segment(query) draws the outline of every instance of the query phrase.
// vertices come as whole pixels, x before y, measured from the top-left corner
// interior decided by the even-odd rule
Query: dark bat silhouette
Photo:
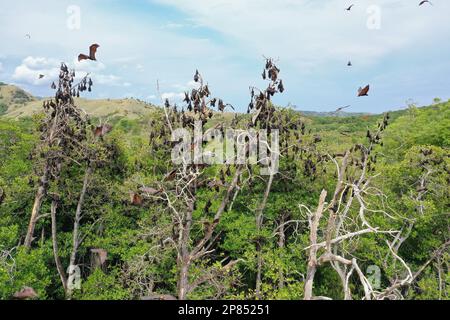
[[[341,111],[350,107],[350,105],[346,105],[348,106],[337,108],[339,109],[336,109],[335,113],[337,113]]]
[[[352,7],[354,7],[354,4],[350,5],[347,9],[346,7],[346,11],[351,11]]]
[[[228,107],[233,108],[231,109],[235,110],[233,106],[230,104],[226,104],[222,101],[224,100],[219,99],[218,106],[219,111],[224,112],[225,108]]]
[[[95,55],[96,55],[97,50],[100,46],[97,44],[92,44],[90,47],[89,55],[81,54],[78,57],[78,61],[86,60],[90,60],[95,61],[97,60]]]
[[[347,65],[347,66],[351,67],[349,66],[352,66],[352,62],[350,60]]]
[[[45,77],[45,75],[41,74],[39,75],[39,79],[41,79]]]
[[[419,5],[420,6],[421,6],[426,3],[430,3],[428,4],[433,5],[429,0],[424,0],[420,2]]]
[[[363,88],[359,88],[358,93],[358,97],[368,96],[368,93],[370,89],[370,85],[367,85],[367,86]]]

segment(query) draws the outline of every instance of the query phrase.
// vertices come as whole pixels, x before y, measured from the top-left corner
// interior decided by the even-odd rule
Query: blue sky
[[[331,111],[340,106],[351,105],[350,111],[375,113],[404,107],[409,99],[421,105],[429,104],[436,97],[450,99],[450,22],[446,14],[450,11],[450,1],[434,0],[434,6],[418,6],[419,1],[411,0],[206,0],[133,0],[129,1],[107,0],[43,0],[37,1],[18,0],[0,4],[0,81],[16,84],[38,96],[51,96],[50,84],[57,76],[58,63],[65,61],[81,75],[91,72],[96,87],[89,98],[114,98],[133,97],[157,103],[156,83],[159,79],[162,95],[176,103],[183,91],[191,88],[193,72],[198,68],[209,84],[213,94],[236,106],[241,111],[245,111],[249,100],[248,86],[265,87],[260,76],[263,64],[263,55],[277,58],[287,92],[276,97],[275,102],[280,105],[296,105],[300,110]],[[76,56],[82,52],[87,53],[89,45],[94,42],[99,43],[98,62],[76,62]],[[67,8],[72,5],[80,7],[80,29],[71,30],[67,26],[68,15]],[[369,97],[356,98],[357,88],[370,83],[372,89]],[[352,1],[356,5],[350,13],[344,10]],[[43,80],[37,80],[40,73],[47,75]],[[348,59],[353,62],[353,67],[347,68]],[[379,28],[370,27],[379,24]]]

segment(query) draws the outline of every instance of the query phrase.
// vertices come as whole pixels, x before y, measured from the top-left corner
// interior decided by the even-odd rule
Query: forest
[[[264,69],[265,88],[250,88],[248,114],[234,113],[224,97],[216,98],[199,71],[193,70],[193,79],[199,86],[186,94],[184,104],[177,106],[166,100],[157,106],[134,100],[127,101],[142,111],[135,114],[101,114],[84,110],[95,83],[87,76],[75,82],[75,72],[62,63],[58,82],[53,83],[55,97],[39,99],[2,82],[0,105],[0,299],[79,300],[351,300],[448,300],[450,296],[450,221],[449,217],[450,169],[450,103],[435,99],[430,106],[419,107],[412,103],[402,110],[381,114],[351,114],[311,115],[276,103],[277,96],[283,94],[282,72],[272,59],[266,59]],[[269,157],[257,164],[228,162],[224,164],[175,163],[170,159],[176,142],[171,138],[176,128],[194,131],[196,122],[215,136],[229,128],[245,131],[256,129],[279,133],[279,148],[269,148]],[[272,167],[277,161],[278,171],[261,174],[262,162]],[[38,112],[22,115],[16,110],[24,110],[33,102]],[[206,148],[212,144],[205,140],[199,143]],[[246,156],[251,151],[244,146]]]

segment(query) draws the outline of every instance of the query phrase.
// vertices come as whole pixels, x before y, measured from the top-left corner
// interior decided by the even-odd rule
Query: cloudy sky
[[[2,1],[0,13],[0,81],[16,84],[39,96],[51,96],[50,84],[57,76],[59,63],[63,61],[77,70],[79,76],[91,71],[95,86],[90,98],[111,98],[134,97],[157,103],[156,82],[158,78],[163,96],[176,101],[182,92],[192,86],[191,80],[197,68],[209,83],[214,96],[220,97],[244,111],[249,101],[248,86],[265,87],[261,75],[265,56],[276,57],[287,92],[275,98],[278,105],[295,105],[302,110],[331,111],[340,106],[351,105],[351,112],[380,112],[404,107],[409,99],[421,105],[428,104],[436,97],[450,99],[450,19],[450,0],[433,0],[434,5],[418,6],[419,0],[192,0],[43,0],[37,1],[17,0]],[[96,62],[76,62],[79,53],[87,53],[90,43],[100,44]],[[371,85],[370,97],[356,98],[357,88],[367,84]],[[353,2],[356,6],[349,12],[343,9]],[[39,74],[44,74],[46,78],[38,80]],[[350,59],[354,67],[346,67]]]

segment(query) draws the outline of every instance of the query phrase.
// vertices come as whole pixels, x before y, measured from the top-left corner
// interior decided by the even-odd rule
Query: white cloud
[[[16,67],[12,77],[17,82],[26,84],[39,86],[46,85],[50,82],[56,80],[59,74],[59,63],[55,60],[42,57],[37,57],[27,56],[22,62],[22,64]],[[44,75],[44,78],[39,79],[40,75]]]
[[[162,99],[164,100],[168,99],[171,102],[178,102],[183,100],[184,99],[184,95],[183,93],[171,92],[167,92],[161,94]]]
[[[343,9],[349,4],[344,0],[311,1],[307,0],[213,0],[157,0],[162,3],[171,5],[189,14],[197,23],[217,31],[226,36],[238,41],[247,50],[276,57],[281,57],[284,62],[288,61],[299,67],[308,67],[336,60],[354,59],[366,63],[371,63],[399,49],[416,45],[418,40],[437,39],[449,34],[450,26],[442,12],[450,10],[450,1],[440,2],[437,10],[419,8],[414,1],[370,0],[361,0],[349,13]],[[381,30],[369,30],[366,25],[370,15],[366,10],[373,5],[377,5],[381,10]]]
[[[27,85],[33,93],[43,96],[48,94],[36,79],[39,73],[47,72],[42,84],[57,74],[60,61],[67,61],[80,77],[90,72],[95,83],[103,86],[98,89],[112,97],[120,97],[126,92],[154,92],[156,80],[166,85],[161,89],[171,98],[181,97],[181,93],[193,87],[185,82],[191,79],[196,68],[204,75],[214,96],[221,97],[244,111],[248,102],[248,85],[263,85],[258,77],[263,55],[280,58],[279,64],[287,90],[274,101],[281,104],[293,103],[312,106],[347,100],[362,82],[374,80],[382,73],[390,72],[404,74],[421,63],[428,72],[428,64],[437,66],[437,61],[445,60],[450,52],[450,45],[443,40],[450,38],[450,26],[447,15],[450,10],[450,1],[434,0],[434,6],[420,7],[414,1],[398,0],[358,0],[350,14],[344,10],[349,0],[147,0],[151,5],[140,2],[138,16],[135,6],[121,5],[119,10],[110,6],[107,1],[78,0],[82,15],[81,29],[74,31],[66,29],[66,2],[49,0],[33,1],[18,0],[3,3],[0,12],[0,38],[2,42],[2,61],[6,70],[14,70],[14,78],[5,79]],[[368,6],[374,4],[382,8],[381,30],[371,31],[366,28]],[[358,100],[364,107],[389,108],[394,100],[375,90],[370,99]],[[450,70],[448,66],[432,74],[425,73],[420,77],[432,85],[441,82],[443,87],[449,83],[445,76]],[[95,42],[101,44],[97,54],[98,62],[75,60],[79,53],[87,53],[89,45]],[[155,10],[155,2],[178,9],[169,21],[165,15],[166,10]],[[390,77],[382,84],[401,91],[394,79]],[[415,97],[414,84],[401,95]],[[355,67],[351,71],[344,67],[348,60],[353,60]],[[18,63],[16,57],[24,58],[30,56],[35,58]],[[55,61],[36,57],[52,57]],[[416,78],[411,78],[412,83],[418,83]],[[24,36],[31,33],[31,40]],[[131,89],[125,83],[132,83]]]
[[[113,75],[110,74],[110,75],[99,74],[93,73],[91,76],[94,83],[97,83],[103,85],[120,85],[120,82],[121,78],[117,76]]]

